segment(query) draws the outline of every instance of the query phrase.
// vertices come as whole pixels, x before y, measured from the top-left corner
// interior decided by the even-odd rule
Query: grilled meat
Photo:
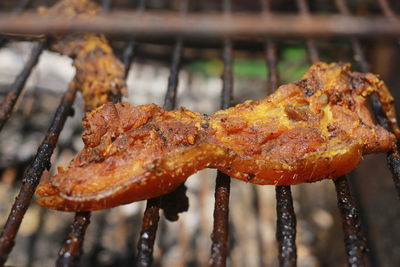
[[[76,67],[76,74],[71,84],[77,87],[82,93],[85,103],[85,109],[88,111],[108,102],[120,99],[121,95],[126,94],[126,88],[124,78],[124,66],[115,56],[107,40],[103,35],[95,34],[71,34],[65,35],[55,36],[56,41],[52,44],[52,49],[62,54],[70,57],[74,59],[73,65]],[[89,0],[62,0],[49,9],[44,8],[40,8],[39,11],[43,16],[64,16],[69,19],[80,16],[96,16],[100,11],[99,6]]]
[[[372,74],[349,72],[349,64],[333,64],[319,63],[312,66],[300,80],[280,87],[274,94],[260,101],[248,101],[231,108],[219,111],[209,116],[189,111],[185,108],[168,112],[155,105],[146,105],[133,107],[126,103],[108,103],[87,114],[83,121],[84,130],[83,137],[85,147],[67,168],[60,168],[58,174],[40,184],[36,192],[38,203],[48,208],[69,211],[97,210],[146,199],[170,192],[196,171],[206,168],[216,168],[234,178],[255,184],[286,185],[336,178],[349,172],[356,167],[364,154],[388,151],[395,147],[395,135],[375,124],[366,103],[368,94],[376,93],[396,135],[400,137],[396,122],[393,99],[383,82]]]

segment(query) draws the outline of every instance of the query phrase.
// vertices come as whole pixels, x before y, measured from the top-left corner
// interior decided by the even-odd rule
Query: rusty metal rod
[[[11,12],[11,14],[17,15],[23,11],[24,9],[28,7],[32,0],[20,0],[15,7]],[[5,38],[0,37],[0,48],[4,46],[4,45],[8,40],[9,39]]]
[[[142,226],[137,247],[138,252],[136,266],[141,267],[148,267],[152,265],[153,259],[153,252],[155,239],[159,221],[160,217],[159,213],[160,207],[160,197],[147,200],[146,208],[144,213],[143,218]]]
[[[103,15],[104,14],[109,13],[113,6],[113,0],[102,0],[101,7]]]
[[[159,213],[161,206],[161,196],[147,201],[146,209],[143,218],[142,228],[137,247],[138,251],[137,260],[137,266],[151,266],[153,261],[153,248],[159,221],[160,218]],[[179,39],[175,45],[171,63],[170,72],[164,103],[164,109],[170,110],[175,109],[177,88],[179,79],[179,71],[182,48],[182,39]]]
[[[211,237],[212,240],[211,253],[209,260],[209,266],[215,267],[219,267],[226,266],[226,262],[228,253],[228,245],[229,223],[229,207],[230,185],[230,177],[222,172],[218,172],[216,181],[214,213],[213,214],[214,219],[213,224],[213,231]]]
[[[60,267],[75,266],[79,264],[79,260],[82,253],[82,248],[87,227],[89,226],[90,222],[91,212],[76,212],[74,220],[70,227],[70,231],[63,244],[58,254],[58,257],[56,262],[56,266]],[[128,41],[127,45],[123,53],[123,61],[125,69],[124,73],[124,77],[127,78],[131,63],[135,54],[135,47],[136,43],[132,40]],[[109,12],[113,4],[113,0],[103,0],[102,11],[105,15]],[[119,102],[122,96],[119,96],[112,100],[115,102]]]
[[[159,212],[161,206],[162,196],[147,200],[146,208],[143,217],[143,221],[140,235],[137,247],[138,252],[137,259],[137,266],[142,267],[151,266],[153,261],[153,249],[160,217]],[[170,74],[168,80],[167,88],[164,100],[163,108],[167,110],[171,110],[175,108],[177,91],[179,80],[179,75],[181,60],[183,45],[183,38],[178,37],[175,44],[172,56],[170,68]],[[179,194],[180,190],[170,193],[173,194]],[[181,14],[186,11],[186,9],[182,9]]]
[[[380,7],[385,16],[394,21],[398,20],[398,18],[393,10],[390,6],[389,2],[386,0],[378,0]]]
[[[312,39],[308,39],[307,38],[306,43],[309,59],[310,61],[314,63],[319,61],[319,59],[318,50],[314,40]],[[297,0],[297,4],[299,11],[299,13],[302,17],[303,15],[305,19],[310,19],[311,15],[308,4],[307,0]]]
[[[74,266],[78,265],[80,257],[82,254],[82,247],[86,230],[90,222],[91,212],[77,212],[74,220],[70,227],[70,231],[61,248],[58,254],[58,258],[55,265],[59,267]],[[124,53],[125,77],[127,77],[129,68],[127,66],[132,60],[134,56],[134,47],[130,47],[136,43],[132,42],[133,43],[128,43]],[[128,49],[129,53],[127,51]]]
[[[124,65],[125,69],[124,77],[126,79],[129,73],[131,66],[133,60],[136,54],[136,50],[138,45],[134,38],[133,38],[128,41],[128,42],[123,52],[123,56],[122,61]],[[145,4],[146,0],[138,0],[138,5],[135,12],[139,14],[144,11],[145,7]]]
[[[371,17],[336,15],[307,15],[271,14],[267,16],[263,13],[257,14],[236,14],[232,16],[217,14],[194,13],[183,17],[177,12],[158,12],[154,11],[140,12],[115,11],[96,17],[82,17],[71,19],[60,17],[44,17],[35,13],[27,12],[15,17],[7,13],[0,13],[0,34],[30,34],[33,39],[35,33],[38,38],[46,34],[64,34],[72,32],[84,32],[103,33],[126,36],[135,36],[135,38],[151,37],[156,35],[160,39],[168,37],[176,38],[178,36],[193,38],[216,38],[221,39],[229,37],[234,39],[280,37],[310,37],[314,36],[331,37],[335,35],[348,36],[356,35],[375,38],[379,36],[400,36],[400,21],[383,16]]]
[[[180,37],[178,37],[174,46],[173,50],[169,76],[168,81],[167,89],[164,101],[164,108],[168,110],[174,109],[176,101],[177,92],[179,81],[179,74],[181,62],[182,53],[183,45],[183,39]],[[186,195],[187,189],[183,182],[178,188],[168,194],[162,196],[161,201],[161,207],[163,211],[165,218],[171,221],[175,221],[178,220],[179,216],[178,214],[182,212],[187,211],[189,206],[188,199]],[[182,14],[185,14],[187,12],[188,4],[186,0],[181,0],[181,6]]]
[[[365,257],[368,250],[366,240],[362,232],[361,225],[361,221],[359,216],[359,212],[351,195],[347,178],[345,175],[334,180],[337,196],[339,209],[342,219],[343,228],[345,245],[347,257],[347,262],[349,266],[367,266],[365,262]]]
[[[357,63],[361,71],[365,73],[369,71],[369,65],[359,39],[355,37],[350,37],[349,39],[354,55],[354,59]],[[359,218],[363,224],[365,233],[366,242],[367,246],[371,249],[368,254],[368,258],[372,266],[378,266],[377,259],[374,252],[375,251],[373,243],[368,230],[368,221],[364,217],[362,212]],[[340,13],[346,15],[351,15],[350,9],[348,8],[346,0],[335,0],[335,4]],[[354,194],[357,199],[358,196],[358,189],[356,181],[353,180],[353,188]],[[373,96],[372,101],[374,102],[378,102],[378,98],[374,97]],[[377,109],[373,109],[376,117],[380,116],[375,112]],[[363,207],[360,205],[359,206],[360,211],[364,211]],[[376,103],[372,105],[377,107]],[[378,118],[378,122],[382,121]]]
[[[367,251],[367,246],[366,239],[361,230],[361,221],[358,216],[358,211],[355,203],[352,198],[346,176],[343,176],[334,180],[334,182],[337,194],[338,205],[342,218],[346,253],[349,266],[366,266],[364,261]],[[309,57],[311,63],[315,63],[319,61],[319,53],[317,47],[310,46],[310,43],[306,43]],[[306,12],[302,11],[305,16],[309,17],[307,0],[297,0],[307,10]]]
[[[400,197],[400,156],[398,151],[391,150],[393,151],[388,152],[387,157],[389,168],[391,172],[395,187],[397,191],[398,196]],[[356,59],[360,65],[361,71],[365,72],[369,72],[369,66],[366,59],[358,39],[353,37],[351,40],[354,52]],[[372,97],[373,105],[373,110],[379,124],[384,128],[389,129],[389,124],[386,117],[383,114],[380,103],[376,97]],[[384,14],[386,17],[393,19],[395,18],[394,14],[389,4],[386,0],[379,0],[378,3],[379,3]],[[346,4],[345,0],[336,0],[337,6],[341,13],[346,14],[350,13]]]
[[[42,52],[44,48],[44,43],[39,42],[34,45],[30,57],[24,66],[22,70],[11,85],[10,88],[5,97],[0,105],[0,132],[11,115],[14,107],[25,85],[27,80],[32,72],[32,70],[36,65]]]
[[[293,203],[290,186],[276,186],[276,191],[277,215],[276,235],[278,243],[278,258],[280,266],[296,266],[297,260],[296,235],[296,216],[294,212]],[[279,76],[277,68],[277,55],[276,46],[274,42],[270,40],[267,40],[265,45],[268,70],[268,92],[271,93],[279,86]]]
[[[297,250],[295,241],[296,237],[296,217],[294,212],[293,203],[290,186],[276,186],[277,210],[277,230],[276,234],[279,246],[279,252],[278,257],[279,261],[279,265],[287,267],[292,266],[296,266],[297,260]]]
[[[296,235],[296,216],[294,212],[293,203],[290,186],[278,186],[275,188],[276,194],[277,216],[276,235],[278,243],[278,258],[280,266],[296,266],[297,260]],[[268,80],[267,93],[272,94],[278,86],[280,82],[277,66],[278,59],[276,45],[272,40],[268,39],[265,42],[266,59],[268,70]],[[262,10],[266,15],[271,13],[271,0],[262,0]]]
[[[400,199],[400,157],[398,147],[396,151],[391,151],[387,154],[387,158],[396,190]],[[398,19],[390,6],[389,2],[386,0],[378,0],[378,2],[384,15],[389,19],[394,21],[398,21]],[[380,105],[374,104],[374,112],[378,119],[378,123],[383,127],[387,128],[388,124],[387,118],[384,117],[380,111]],[[398,146],[400,145],[398,139]]]
[[[389,151],[387,158],[390,170],[391,170],[392,176],[396,190],[397,190],[398,197],[400,198],[400,156],[398,151],[391,151],[390,153]]]
[[[277,56],[277,52],[276,43],[268,39],[265,43],[266,58],[268,73],[268,79],[267,94],[272,94],[278,87],[280,83],[279,72],[278,74],[277,65],[278,60]]]
[[[213,218],[214,216],[213,229],[211,239],[212,239],[211,252],[209,260],[209,266],[218,267],[226,266],[226,264],[228,253],[229,218],[229,208],[230,186],[231,180],[229,176],[219,171],[217,173],[215,189],[215,200]],[[224,40],[223,53],[223,57],[224,69],[222,77],[223,82],[221,96],[221,108],[225,109],[231,106],[233,97],[233,48],[231,39],[227,38]],[[231,13],[231,0],[223,0],[223,10],[225,16],[230,17]]]
[[[179,81],[179,73],[182,53],[183,39],[179,37],[174,47],[170,69],[170,73],[168,78],[168,82],[166,94],[164,100],[164,108],[168,110],[172,110],[175,106],[176,101],[177,89]]]
[[[59,252],[58,257],[56,262],[56,266],[59,267],[78,266],[79,260],[82,253],[82,249],[85,233],[87,228],[90,223],[90,212],[76,212],[74,220],[70,227],[70,231],[65,241],[63,246]]]
[[[73,111],[72,106],[76,93],[76,88],[72,86],[68,90],[64,95],[59,106],[58,107],[51,124],[31,164],[25,173],[22,180],[22,185],[0,236],[0,266],[3,266],[14,245],[15,241],[14,241],[25,213],[28,208],[35,190],[45,169],[49,169],[51,164],[50,162],[51,156],[55,148],[60,133],[68,116],[72,114]]]
[[[369,65],[367,61],[364,53],[360,43],[359,39],[355,37],[350,37],[349,39],[355,56],[354,57],[355,60],[359,65],[362,72],[368,72],[369,70]],[[335,4],[337,8],[342,15],[351,15],[350,11],[347,5],[346,0],[335,0]]]
[[[123,52],[123,56],[122,60],[125,69],[124,78],[127,79],[131,66],[133,60],[135,56],[136,48],[137,50],[137,41],[136,43],[134,39],[130,40],[129,40]]]
[[[390,169],[396,190],[399,197],[400,197],[400,156],[398,151],[391,150],[387,155],[387,159]],[[361,45],[358,39],[353,36],[350,40],[351,42],[356,61],[359,63],[360,68],[362,72],[369,72],[369,66],[364,53],[362,49]],[[389,129],[389,124],[387,120],[382,111],[380,103],[376,97],[372,97],[373,106],[373,110],[378,123],[384,128]],[[335,3],[339,10],[343,14],[350,14],[350,12],[345,1],[343,0],[336,0]],[[393,17],[393,14],[391,14],[391,8],[386,0],[378,0],[385,15],[389,17]]]

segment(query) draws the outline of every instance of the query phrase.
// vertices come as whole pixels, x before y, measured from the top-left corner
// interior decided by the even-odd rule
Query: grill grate
[[[9,90],[0,107],[0,131],[6,122],[9,118],[16,103],[18,98],[22,91],[24,87],[26,82],[30,75],[32,70],[36,65],[41,54],[43,50],[43,44],[38,42],[32,50],[31,55],[28,61],[21,72],[14,81]]]
[[[51,156],[57,144],[58,138],[68,116],[72,115],[72,105],[74,101],[76,93],[76,88],[71,86],[64,95],[58,108],[55,114],[52,122],[44,138],[42,143],[39,147],[30,167],[26,171],[22,180],[22,185],[4,227],[0,237],[0,265],[4,265],[5,262],[14,244],[15,237],[18,231],[24,216],[28,208],[35,190],[45,169],[50,169],[51,164],[50,161]]]
[[[25,173],[20,190],[0,237],[0,266],[4,264],[14,244],[14,240],[37,185],[44,170],[50,168],[50,158],[56,146],[58,137],[68,117],[71,113],[76,91],[70,87],[63,97],[48,131],[31,165]],[[347,177],[340,177],[333,182],[337,193],[339,211],[342,217],[344,237],[348,264],[352,266],[366,266],[367,242],[361,230],[361,221],[356,204],[352,197]],[[228,253],[228,246],[230,178],[218,171],[215,190],[214,225],[212,236],[211,256],[208,263],[213,266],[225,266]],[[297,257],[296,246],[296,219],[290,186],[276,186],[277,212],[277,238],[279,246],[279,261],[281,266],[295,266]],[[153,248],[160,218],[159,211],[161,207],[162,197],[147,200],[138,246],[137,266],[150,266],[153,261]],[[77,213],[68,235],[60,251],[56,266],[73,266],[78,264],[86,229],[90,222],[90,212]],[[164,107],[167,111],[175,108],[179,74],[185,39],[200,32],[186,32],[188,28],[182,27],[175,32],[171,31],[166,34],[175,37]],[[32,50],[30,58],[19,75],[17,76],[0,108],[0,131],[7,121],[22,90],[32,70],[37,63],[45,45],[39,41]],[[222,53],[224,69],[222,80],[221,108],[228,108],[232,102],[233,86],[233,51],[234,44],[231,38],[235,37],[238,32],[229,33],[229,27],[221,42],[223,46]],[[279,85],[277,45],[274,40],[267,38],[264,42],[266,61],[268,68],[268,94]],[[366,72],[370,69],[359,39],[351,36],[353,32],[344,30],[338,34],[350,35],[349,41],[360,70]],[[383,20],[381,25],[390,25],[386,34],[400,33],[397,17],[386,0],[379,0],[378,3],[385,17],[397,23],[388,23]],[[395,184],[400,197],[400,158],[397,151],[393,151],[388,154],[388,160]],[[127,76],[137,45],[136,39],[130,39],[124,49],[123,58]],[[310,63],[319,61],[319,52],[314,38],[305,40]],[[310,12],[307,0],[296,0],[299,15],[311,21],[316,18]],[[345,0],[335,0],[335,5],[342,16],[352,16]],[[262,11],[267,17],[272,13],[270,0],[261,0]],[[222,6],[224,16],[233,16],[230,0],[224,0]],[[304,27],[296,32],[287,33],[300,34],[306,30],[309,37],[319,32],[312,28]],[[27,7],[30,1],[21,1],[15,9],[16,14]],[[379,112],[379,105],[374,104],[376,116],[382,125],[387,124]],[[188,1],[182,0],[180,13],[184,16],[188,11]],[[107,12],[113,5],[113,0],[105,0],[102,7]],[[145,1],[141,0],[135,13],[143,13],[145,6]],[[266,27],[261,31],[263,37],[269,33],[274,34],[273,28]],[[122,32],[131,30],[122,29],[117,22],[110,29]],[[142,31],[135,29],[138,33],[144,33],[148,30],[150,35],[157,32],[145,27]],[[37,28],[27,28],[33,32],[45,29],[38,24]],[[377,33],[381,28],[377,27],[370,31],[359,34]],[[207,31],[203,37],[221,34],[217,30],[211,34]],[[0,30],[8,25],[0,19]],[[93,30],[97,26],[93,24],[86,28]],[[257,32],[251,32],[248,37],[255,36]],[[13,30],[19,31],[17,23]],[[232,27],[238,26],[235,22]]]
[[[361,230],[361,222],[358,215],[358,210],[350,194],[350,188],[345,175],[334,180],[334,182],[337,194],[339,210],[342,218],[345,244],[348,266],[365,266],[364,255],[366,253],[367,249],[365,238]],[[311,63],[317,63],[320,59],[318,49],[313,40],[309,39],[306,42],[309,58]],[[297,0],[300,12],[303,16],[310,16],[309,9],[306,0]],[[294,216],[293,209],[291,215]],[[342,6],[344,6],[344,2]]]

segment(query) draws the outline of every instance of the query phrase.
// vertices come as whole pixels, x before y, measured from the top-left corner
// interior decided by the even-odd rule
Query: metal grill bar
[[[174,47],[174,48],[171,65],[170,68],[170,74],[168,79],[168,83],[167,90],[164,101],[164,107],[166,110],[170,110],[174,109],[176,101],[177,85],[178,87],[179,77],[179,73],[181,57],[182,53],[183,39],[179,37]]]
[[[351,44],[354,55],[354,59],[355,59],[359,67],[362,72],[369,72],[369,65],[368,63],[360,42],[358,38],[354,37],[349,38]],[[352,15],[350,11],[345,0],[335,0],[335,4],[337,8],[341,14]],[[365,236],[361,237],[364,238],[366,246],[370,248],[374,248],[368,233],[367,223],[365,219],[364,221],[362,214],[360,217],[360,221],[364,224]],[[373,253],[373,250],[368,253],[370,263],[374,266],[377,265],[376,260]],[[378,107],[380,106],[378,101],[375,96],[372,100],[374,102],[378,102]],[[362,208],[360,205],[360,209],[362,212]],[[357,198],[357,195],[355,190],[355,194]],[[382,120],[378,120],[379,123]],[[378,115],[375,113],[376,117]],[[375,103],[374,106],[377,106]]]
[[[308,52],[309,60],[314,63],[319,61],[318,49],[317,48],[315,44],[315,41],[311,39],[307,39],[306,42],[306,44]],[[307,1],[309,0],[297,0],[297,4],[299,11],[300,15],[305,17],[306,19],[310,19],[311,14],[309,10],[308,4]]]
[[[76,212],[74,220],[70,227],[70,231],[63,244],[58,254],[58,257],[56,262],[56,266],[76,266],[79,262],[80,257],[82,253],[82,248],[85,234],[88,226],[90,223],[91,212]],[[128,43],[123,53],[123,62],[125,69],[124,77],[127,78],[134,55],[135,47],[135,42],[132,40],[128,42]],[[107,13],[111,8],[113,4],[113,0],[104,0],[102,4],[102,12]],[[121,95],[114,100],[117,102],[121,100]],[[140,10],[140,5],[138,9]]]
[[[358,39],[355,37],[350,37],[350,40],[355,57],[354,57],[357,62],[359,65],[362,72],[368,72],[369,70],[369,66],[366,59],[360,43]],[[341,14],[346,15],[350,15],[350,11],[345,0],[335,0],[335,2],[336,6]]]
[[[125,71],[124,78],[127,79],[135,53],[137,45],[138,44],[134,41],[136,40],[130,40],[127,45],[125,49],[124,49],[122,62],[123,62],[125,69]]]
[[[70,231],[63,244],[58,254],[58,258],[56,262],[56,266],[74,266],[78,264],[80,257],[82,253],[82,247],[85,234],[87,228],[90,223],[91,212],[77,212],[75,216],[74,220],[70,227]],[[123,53],[123,61],[125,69],[124,77],[126,78],[129,72],[131,63],[135,55],[135,49],[136,43],[132,40],[128,42],[128,43]]]
[[[125,69],[125,79],[126,79],[129,73],[131,66],[131,64],[133,60],[137,46],[137,42],[133,39],[130,39],[132,40],[129,40],[127,45],[125,49],[124,49],[122,62],[123,62]],[[139,0],[138,5],[136,9],[136,12],[139,14],[144,11],[145,7],[145,4],[146,0]]]
[[[40,42],[35,44],[31,52],[30,58],[24,66],[23,70],[19,74],[14,81],[10,87],[10,89],[4,99],[0,106],[0,132],[11,115],[14,107],[24,87],[26,82],[30,75],[35,65],[36,65],[44,47],[43,43]]]
[[[355,203],[352,198],[346,176],[342,176],[334,180],[335,188],[337,193],[338,205],[342,218],[346,253],[349,266],[365,266],[365,262],[364,260],[367,249],[366,239],[361,230],[361,221],[358,215],[358,210]],[[319,61],[319,53],[317,48],[307,45],[310,62],[315,63]],[[304,5],[308,11],[308,5],[307,0],[297,0]]]
[[[138,251],[137,260],[137,266],[142,267],[151,266],[153,261],[153,249],[160,217],[159,212],[161,205],[161,196],[147,201],[146,208],[143,217],[143,221],[140,235],[137,247]],[[176,105],[176,98],[179,79],[179,74],[183,45],[183,38],[178,37],[175,44],[172,56],[168,81],[167,90],[165,96],[163,108],[167,110],[173,110]],[[181,13],[185,13],[187,8],[186,1],[181,1]],[[174,194],[175,192],[170,193]]]
[[[104,13],[106,13],[110,11],[112,7],[113,3],[113,0],[103,0],[101,6],[103,14]]]
[[[277,213],[277,230],[278,250],[279,252],[278,257],[280,266],[296,266],[297,259],[296,238],[296,217],[294,212],[293,203],[290,186],[277,186],[276,189]],[[266,48],[269,76],[269,86],[271,92],[277,88],[279,81],[277,66],[277,60],[275,43],[267,39]]]
[[[215,267],[219,267],[226,266],[226,262],[228,253],[228,244],[229,222],[229,206],[230,184],[230,177],[222,172],[218,172],[216,180],[215,193],[215,201],[213,217],[214,217],[213,227],[213,231],[211,237],[212,240],[211,253],[209,261],[209,265]]]
[[[384,15],[390,19],[395,21],[398,20],[397,16],[391,8],[389,2],[386,0],[378,0],[378,2],[381,8]]]
[[[293,203],[290,186],[276,186],[277,212],[277,230],[276,234],[279,245],[279,253],[278,255],[280,266],[296,266],[297,258],[297,250],[295,241],[296,237],[296,219],[293,207]]]
[[[143,217],[143,221],[139,241],[137,246],[138,252],[136,265],[139,267],[147,267],[152,265],[153,259],[153,250],[158,224],[160,217],[159,213],[160,207],[161,197],[151,199],[147,200],[146,208]]]
[[[275,188],[276,194],[277,217],[276,234],[278,245],[278,258],[280,266],[296,266],[297,261],[296,234],[296,216],[294,212],[293,203],[290,186],[278,186]],[[267,93],[270,94],[274,92],[279,85],[279,76],[277,68],[277,62],[278,60],[275,42],[269,39],[267,39],[265,43],[265,47],[268,70],[268,82]],[[264,13],[269,14],[271,13],[271,0],[262,0],[261,6]]]
[[[31,1],[32,0],[20,0],[12,12],[12,14],[16,15],[23,11],[26,7],[27,8]],[[7,39],[5,38],[1,38],[0,36],[0,49],[7,41]]]
[[[397,193],[400,199],[400,155],[399,153],[398,148],[394,151],[390,151],[388,154],[387,158],[389,166]],[[397,18],[390,6],[387,0],[378,0],[378,2],[385,16],[392,20],[397,21]],[[378,119],[379,124],[380,124],[384,127],[388,125],[389,125],[386,118],[382,116],[378,113],[380,112],[375,109],[374,110],[375,114]],[[400,145],[398,139],[398,146]]]
[[[56,266],[58,267],[77,266],[79,262],[79,259],[82,253],[82,247],[86,230],[90,222],[90,212],[77,212],[75,216],[74,220],[70,227],[71,227],[71,231],[68,235],[67,240],[64,244],[59,253],[59,256],[56,262]]]
[[[63,244],[58,254],[58,257],[56,261],[56,267],[69,266],[76,266],[79,262],[80,257],[82,253],[82,247],[86,230],[90,222],[91,212],[77,212],[75,215],[74,220],[70,227],[70,231]]]
[[[272,94],[278,87],[280,82],[279,81],[279,76],[277,68],[277,60],[278,62],[277,55],[276,43],[270,40],[267,40],[265,44],[266,57],[268,70],[268,85],[267,92],[268,94]]]
[[[35,13],[27,12],[16,17],[6,13],[0,13],[0,32],[11,36],[16,35],[20,37],[27,35],[31,38],[43,38],[42,34],[79,33],[90,32],[111,34],[125,37],[132,36],[146,40],[162,40],[170,38],[175,41],[176,36],[188,37],[195,39],[214,38],[218,39],[225,38],[249,39],[275,37],[305,37],[320,36],[324,37],[341,36],[360,36],[371,37],[400,35],[400,23],[396,20],[381,16],[377,17],[346,16],[340,15],[305,15],[273,14],[266,16],[259,14],[240,14],[233,16],[222,16],[218,14],[200,14],[194,13],[189,16],[182,17],[177,14],[158,12],[148,12],[140,14],[123,11],[116,11],[101,16],[87,18],[81,17],[66,21],[64,17],[44,17]]]
[[[35,190],[45,169],[49,169],[51,164],[50,162],[51,156],[55,148],[60,133],[68,116],[72,114],[72,106],[76,93],[76,88],[71,85],[64,95],[59,106],[58,107],[51,124],[42,143],[39,147],[33,161],[25,173],[22,180],[22,185],[0,236],[0,266],[3,266],[14,244],[14,240],[19,228],[25,213],[28,208]]]
[[[364,266],[363,260],[366,249],[365,239],[360,230],[360,223],[354,203],[351,196],[346,177],[341,177],[334,181],[338,197],[338,201],[343,220],[343,228],[345,232],[346,246],[349,264],[355,264],[359,266]],[[228,222],[230,178],[222,173],[218,173],[216,186],[215,199],[214,224],[212,254],[209,263],[214,266],[222,266],[226,264],[228,232]],[[290,187],[281,186],[276,187],[277,199],[278,225],[278,241],[284,250],[280,251],[280,265],[294,266],[296,262],[295,230],[296,222],[291,195]],[[159,218],[160,198],[149,200],[146,209],[142,231],[143,237],[148,233],[146,246],[138,247],[150,255],[143,261],[145,265],[141,265],[139,260],[139,266],[151,266],[153,246],[156,235],[157,225]],[[73,224],[71,233],[75,236],[69,236],[68,240],[77,241],[70,245],[70,249],[62,255],[79,255],[66,260],[72,260],[78,259],[83,241],[84,234],[90,220],[90,213],[77,213]],[[222,108],[228,107],[231,100],[233,87],[232,68],[232,42],[227,38],[224,42],[224,80],[221,101]],[[179,38],[175,45],[171,67],[171,71],[164,105],[165,109],[172,109],[175,102],[179,70],[180,55],[182,48],[182,38]],[[279,79],[276,70],[276,50],[274,41],[267,40],[265,44],[269,70],[269,88],[276,88]],[[355,54],[359,61],[362,71],[368,71],[368,65],[358,40],[354,37],[349,37]],[[130,41],[124,53],[124,65],[130,65],[133,57],[135,45],[135,41]],[[318,50],[313,41],[306,40],[310,60],[314,62],[318,61]],[[400,179],[400,156],[393,153],[396,157],[390,166],[395,176]],[[301,13],[306,16],[310,15],[307,4],[305,0],[298,0]],[[58,266],[69,266],[78,263],[74,261],[70,261],[65,265],[63,261],[57,261]],[[289,245],[285,245],[285,235],[292,241]],[[379,0],[379,3],[384,3],[391,10],[386,0]],[[111,5],[112,0],[104,0],[105,5]],[[288,252],[292,254],[294,248],[294,263],[293,256],[288,256]],[[3,231],[0,241],[3,245]],[[146,217],[146,212],[152,213]],[[400,181],[396,185],[400,188]],[[174,57],[179,54],[178,60]],[[229,6],[229,1],[224,2]],[[347,12],[342,10],[343,15]],[[395,18],[393,11],[391,15]],[[41,179],[39,175],[37,182]],[[146,218],[151,219],[145,222]],[[151,201],[156,202],[151,205]],[[286,220],[291,216],[291,220]],[[146,261],[150,257],[151,261]],[[389,164],[391,163],[389,156]],[[384,11],[387,16],[387,11]],[[336,2],[343,2],[342,0]]]
[[[358,38],[352,37],[350,37],[350,40],[355,57],[355,59],[359,65],[362,72],[368,72],[369,70],[369,66],[367,62],[366,58],[359,41]],[[351,15],[349,9],[345,0],[335,0],[335,2],[336,6],[341,14],[346,15]]]
[[[213,217],[214,215],[213,229],[211,237],[212,241],[211,249],[211,253],[209,261],[209,266],[218,267],[226,266],[226,262],[228,253],[229,216],[229,207],[230,185],[231,181],[229,176],[219,171],[217,173],[215,189],[215,203]],[[223,52],[224,71],[222,76],[223,82],[221,96],[221,108],[225,109],[231,106],[231,102],[233,97],[233,72],[232,68],[233,64],[233,51],[232,44],[230,39],[225,39],[224,43]],[[223,0],[223,11],[226,16],[231,16],[231,0]]]
[[[361,221],[359,216],[359,212],[351,195],[347,178],[346,176],[342,176],[342,177],[335,179],[334,182],[338,198],[338,206],[341,214],[344,233],[345,239],[345,244],[347,257],[347,261],[349,266],[367,266],[365,262],[365,256],[368,250],[366,240],[362,232],[361,227]]]
[[[387,159],[395,186],[395,187],[400,198],[400,156],[398,151],[390,151],[387,155]],[[360,68],[362,72],[369,72],[369,66],[365,57],[365,55],[358,39],[353,37],[350,39],[355,56],[356,61],[359,63]],[[379,102],[376,97],[372,97],[373,106],[373,110],[379,124],[383,127],[388,128],[389,124],[386,117],[382,115],[381,107]],[[380,5],[382,10],[387,17],[394,17],[393,14],[394,14],[386,0],[379,0]],[[342,14],[350,15],[350,12],[344,0],[336,0],[335,2],[337,7]]]

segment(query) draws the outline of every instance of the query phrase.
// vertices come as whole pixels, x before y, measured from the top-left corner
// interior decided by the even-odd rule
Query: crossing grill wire
[[[99,1],[104,11],[97,20],[87,21],[81,19],[63,24],[62,18],[53,18],[53,24],[35,14],[34,8],[53,1],[9,1],[1,3],[0,30],[3,34],[0,39],[2,49],[9,43],[22,40],[34,42],[29,58],[22,70],[4,93],[0,109],[0,130],[6,129],[13,119],[12,113],[17,103],[24,97],[22,93],[28,79],[51,40],[45,40],[44,35],[58,32],[81,31],[105,32],[113,42],[125,66],[127,79],[133,61],[149,57],[153,62],[164,61],[169,57],[169,74],[163,106],[167,111],[177,108],[178,85],[181,67],[193,59],[210,58],[222,63],[222,88],[219,99],[221,108],[227,108],[236,102],[234,98],[234,53],[263,55],[267,70],[267,83],[261,95],[273,92],[281,83],[280,76],[285,75],[279,66],[284,48],[294,44],[305,48],[309,64],[325,59],[351,61],[355,70],[366,72],[374,69],[367,59],[374,47],[374,42],[389,42],[395,45],[400,34],[400,22],[396,12],[400,7],[396,1],[381,0],[360,2],[348,0],[321,1],[293,0],[280,1],[264,0],[248,2],[236,0],[206,1],[185,0],[173,1],[115,1],[109,0]],[[18,182],[19,191],[6,220],[0,238],[0,265],[4,266],[16,242],[19,229],[31,203],[35,189],[41,178],[51,166],[51,158],[68,117],[74,114],[72,107],[77,93],[75,88],[70,87],[63,96],[54,114],[53,119],[34,157]],[[349,266],[393,266],[400,261],[399,256],[391,255],[384,259],[376,252],[379,237],[372,238],[366,211],[358,197],[362,198],[361,190],[367,183],[351,175],[338,178],[330,183],[335,189],[344,237],[345,260]],[[166,218],[177,222],[180,213],[188,210],[187,188],[182,184],[178,189],[167,195],[147,200],[142,218],[129,225],[138,236],[137,249],[133,245],[136,240],[129,240],[126,248],[132,255],[125,257],[125,261],[114,262],[114,266],[148,266],[161,264],[162,250],[158,251],[155,259],[155,242],[159,235],[168,234],[165,229],[167,222],[160,215],[160,209]],[[226,175],[217,171],[215,187],[215,201],[209,255],[204,255],[196,262],[183,262],[184,265],[197,266],[241,266],[234,262],[232,253],[240,253],[232,248],[232,242],[239,239],[236,235],[242,230],[229,222],[234,210],[230,209],[231,179]],[[299,256],[304,254],[304,249],[296,246],[296,228],[303,229],[296,221],[296,201],[292,194],[295,187],[276,186],[276,220],[277,260],[271,262],[280,266],[297,266]],[[86,233],[92,219],[91,212],[77,212],[70,226],[63,229],[64,236],[55,244],[61,244],[58,255],[53,259],[57,266],[76,266],[82,264],[83,246]],[[254,266],[266,266],[270,263],[264,255],[273,250],[264,239],[261,211],[265,205],[262,194],[263,188],[252,186],[251,194],[256,228],[257,260],[251,261]],[[112,217],[111,211],[107,211],[96,217],[98,231],[88,262],[94,266],[100,266],[98,255],[104,248],[100,240],[108,217]],[[400,197],[400,158],[397,151],[390,151],[387,155],[387,162],[394,181],[392,188]],[[28,265],[42,266],[40,262],[33,263],[35,247],[40,237],[32,235],[27,250]],[[382,126],[387,127],[387,120],[381,113],[379,103],[372,98],[372,108],[377,120]],[[171,48],[172,53],[157,54],[145,49],[148,44]],[[327,50],[340,50],[342,46],[351,50],[350,57],[344,58],[339,52],[329,57]],[[324,256],[318,256],[319,264],[326,266],[342,266],[343,262],[323,262]],[[386,203],[382,210],[398,209],[400,203],[396,202]],[[36,229],[39,235],[46,212],[43,208],[38,216],[42,219]],[[400,249],[399,245],[392,241],[393,250],[384,252],[388,255]],[[188,55],[191,59],[185,58],[184,49],[195,51]],[[310,262],[299,262],[299,265],[312,266]],[[187,241],[178,241],[183,246],[189,246]],[[393,94],[397,96],[396,88],[391,87]],[[317,187],[316,183],[310,184],[306,187]],[[393,232],[393,238],[399,236]]]

